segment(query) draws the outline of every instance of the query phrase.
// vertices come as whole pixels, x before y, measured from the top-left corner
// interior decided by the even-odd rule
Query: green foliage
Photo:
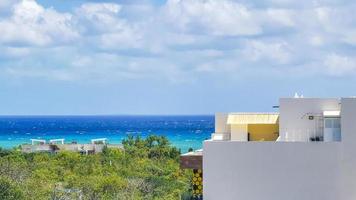
[[[61,152],[57,154],[39,153],[23,154],[16,150],[10,151],[0,150],[0,191],[9,191],[5,194],[1,193],[0,199],[50,199],[57,200],[61,199],[106,200],[116,199],[125,200],[148,199],[158,200],[181,199],[189,193],[191,172],[180,170],[178,160],[179,160],[180,150],[170,146],[169,141],[165,137],[152,135],[144,139],[137,137],[129,137],[123,141],[123,149],[104,148],[102,153],[91,155],[82,155],[72,152]],[[2,187],[10,189],[3,190]]]
[[[3,150],[0,146],[0,157],[2,157],[10,154],[11,152],[11,151],[4,149]]]
[[[124,140],[122,142],[124,146],[128,153],[132,155],[137,156],[147,157],[153,159],[162,159],[166,158],[173,159],[179,159],[180,152],[181,151],[174,147],[171,147],[169,142],[167,138],[163,136],[159,136],[151,135],[144,140],[142,139],[138,136],[134,138],[133,136],[129,136],[128,139]]]
[[[9,180],[5,178],[1,177],[0,178],[0,199],[3,200],[19,200],[24,199],[23,193],[22,192],[19,188],[18,186],[17,186]]]

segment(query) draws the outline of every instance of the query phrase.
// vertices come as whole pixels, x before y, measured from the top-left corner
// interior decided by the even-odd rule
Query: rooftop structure
[[[278,138],[279,118],[279,113],[220,113],[215,115],[215,133],[212,134],[212,140],[220,140],[243,141],[274,141]]]
[[[31,144],[25,144],[21,145],[21,150],[26,153],[41,152],[55,153],[61,151],[69,151],[78,152],[82,154],[90,154],[102,152],[102,151],[105,146],[109,148],[122,148],[122,145],[116,144],[108,144],[107,139],[105,138],[102,138],[98,139],[93,139],[90,144],[78,144],[75,142],[73,142],[69,144],[64,143],[65,139],[55,139],[49,140],[49,143],[46,143],[46,140],[32,139],[31,140]]]
[[[99,138],[97,139],[93,139],[91,140],[91,144],[106,144],[107,142],[107,138]]]
[[[41,144],[46,144],[46,140],[38,139],[31,139],[31,144],[33,145],[38,144],[43,145]]]
[[[181,154],[180,163],[180,168],[183,169],[202,169],[202,156],[203,152],[201,148],[200,150],[195,151],[186,153],[182,155]]]
[[[50,144],[55,144],[59,143],[60,144],[64,144],[64,140],[66,139],[52,139],[48,142],[50,142]]]
[[[221,199],[228,200],[242,199],[247,200],[282,200],[291,199],[314,200],[318,199],[329,200],[341,199],[346,200],[356,199],[356,155],[356,98],[299,98],[280,98],[279,103],[279,113],[218,113],[215,117],[215,131],[210,139],[203,142],[203,193],[204,199],[209,200]],[[184,164],[189,167],[189,162]]]

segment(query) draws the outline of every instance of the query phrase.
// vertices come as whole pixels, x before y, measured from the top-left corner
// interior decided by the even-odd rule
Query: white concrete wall
[[[215,132],[212,134],[211,139],[214,140],[230,140],[231,138],[231,126],[227,124],[228,117],[228,113],[216,113],[215,116]]]
[[[231,125],[231,141],[248,141],[248,125],[244,124],[239,125],[235,124],[236,125]]]
[[[308,141],[310,136],[322,136],[322,129],[319,129],[320,132],[318,132],[317,125],[317,121],[322,115],[323,111],[329,111],[340,110],[340,100],[336,98],[281,98],[279,102],[279,108],[280,116],[279,120],[280,134],[282,140],[297,141]],[[314,120],[309,120],[308,115],[315,115]]]
[[[344,146],[348,148],[351,147],[350,152],[353,152],[356,147],[356,98],[342,98],[341,101],[341,114],[340,112],[341,118],[341,132],[342,142],[346,145]]]
[[[330,143],[272,142],[245,142],[223,141],[204,141],[203,162],[203,176],[204,199],[209,200],[311,200],[349,200],[354,199],[347,196],[342,189],[340,184],[341,164],[340,151],[341,143]]]
[[[341,107],[338,99],[280,99],[280,129],[285,130],[306,130],[315,126],[301,117],[307,113],[321,113],[326,110],[336,110],[341,109],[341,142],[247,142],[225,141],[205,141],[203,149],[203,168],[204,200],[211,200],[221,199],[226,200],[356,200],[356,98],[341,98]]]
[[[231,129],[230,125],[227,124],[228,114],[229,113],[216,113],[215,116],[215,133],[226,133],[230,134],[231,130]]]
[[[356,98],[341,98],[341,131],[342,155],[342,159],[343,165],[342,172],[343,172],[342,176],[343,180],[342,185],[350,199],[356,199],[356,140]]]

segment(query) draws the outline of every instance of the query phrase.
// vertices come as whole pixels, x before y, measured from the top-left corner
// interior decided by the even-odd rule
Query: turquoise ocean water
[[[214,116],[2,116],[0,119],[0,147],[5,148],[11,148],[26,143],[30,143],[30,139],[53,139],[64,138],[68,143],[74,141],[81,143],[89,143],[91,139],[98,138],[108,138],[110,144],[118,144],[129,135],[138,135],[145,137],[151,134],[162,135],[166,135],[173,145],[185,152],[191,147],[194,149],[198,149],[202,148],[202,141],[209,138],[214,128]]]

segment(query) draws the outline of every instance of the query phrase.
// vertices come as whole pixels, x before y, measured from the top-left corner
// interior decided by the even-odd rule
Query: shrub
[[[9,180],[5,178],[1,177],[0,178],[0,199],[3,200],[19,200],[24,199],[23,193],[22,192],[19,188],[18,186],[17,186]]]

